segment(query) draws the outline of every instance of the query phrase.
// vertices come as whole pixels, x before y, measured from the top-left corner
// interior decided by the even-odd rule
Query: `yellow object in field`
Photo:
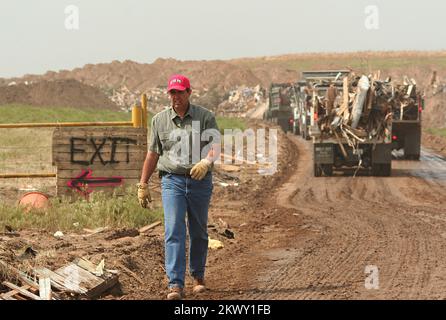
[[[224,247],[223,243],[221,241],[209,238],[208,244],[208,248],[213,249],[219,249]]]
[[[147,97],[145,93],[141,96],[142,115],[142,127],[147,129],[147,114],[148,110],[147,101]]]
[[[133,127],[137,128],[141,128],[142,126],[142,108],[136,105],[132,107],[132,117]]]

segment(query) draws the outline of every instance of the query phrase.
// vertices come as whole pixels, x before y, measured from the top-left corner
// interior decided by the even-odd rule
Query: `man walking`
[[[161,180],[162,200],[164,211],[165,237],[165,263],[167,276],[169,280],[169,292],[167,296],[169,300],[180,299],[184,298],[184,291],[186,264],[186,213],[189,232],[189,265],[190,273],[193,278],[193,292],[197,294],[206,291],[204,280],[208,246],[208,235],[207,231],[208,209],[213,188],[211,171],[214,161],[219,157],[220,143],[220,136],[214,115],[205,108],[190,104],[191,89],[189,79],[182,75],[172,75],[168,82],[168,92],[171,102],[171,107],[155,115],[152,120],[149,150],[144,163],[140,182],[138,186],[138,198],[141,205],[146,208],[151,199],[147,183],[157,166]]]

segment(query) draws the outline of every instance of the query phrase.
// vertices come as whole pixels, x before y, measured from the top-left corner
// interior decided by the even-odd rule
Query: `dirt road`
[[[250,242],[244,251],[234,253],[231,260],[237,267],[228,266],[221,268],[210,267],[211,273],[221,271],[219,275],[212,276],[218,298],[252,299],[446,299],[446,217],[445,213],[446,191],[446,159],[427,150],[423,150],[421,161],[393,161],[392,177],[358,177],[340,176],[316,178],[312,177],[312,159],[311,144],[295,136],[288,135],[294,149],[288,156],[290,163],[288,179],[271,191],[261,205],[271,211],[273,216],[256,222],[262,224],[269,221],[269,228],[259,228],[254,232],[257,239]]]
[[[267,104],[266,102],[253,109],[248,112],[247,112],[246,116],[247,118],[256,119],[262,119],[263,117],[264,112],[267,110]]]

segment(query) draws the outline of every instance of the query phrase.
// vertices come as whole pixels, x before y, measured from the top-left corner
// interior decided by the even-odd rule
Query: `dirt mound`
[[[446,157],[446,137],[431,134],[427,132],[423,132],[422,137],[422,144],[423,146],[428,148],[441,155]]]
[[[110,63],[94,64],[88,64],[81,68],[76,68],[71,71],[63,70],[59,72],[50,71],[43,75],[27,75],[21,78],[10,79],[7,81],[15,81],[21,83],[25,81],[75,79],[83,83],[109,89],[111,88],[116,89],[126,86],[130,91],[145,91],[151,88],[166,86],[166,83],[169,76],[175,73],[184,73],[188,75],[192,81],[192,87],[198,89],[210,89],[215,88],[226,90],[240,84],[254,86],[261,82],[248,68],[238,66],[222,61],[180,61],[173,59],[157,59],[153,64],[143,64],[127,60],[123,62],[115,61]]]
[[[423,120],[425,126],[427,127],[442,128],[446,127],[446,94],[442,94],[431,98],[426,98],[426,103]]]
[[[445,78],[446,72],[443,62],[446,56],[446,51],[430,52],[406,52],[373,52],[293,54],[278,56],[248,58],[228,60],[194,61],[181,61],[173,59],[158,59],[152,63],[139,63],[128,60],[122,62],[114,60],[110,63],[88,64],[81,68],[56,72],[50,71],[43,75],[27,75],[21,78],[5,79],[0,79],[0,85],[6,85],[14,81],[18,83],[74,79],[86,85],[90,85],[103,89],[111,98],[115,90],[127,90],[136,97],[143,92],[150,94],[151,90],[157,88],[164,91],[168,77],[174,73],[185,73],[191,78],[192,86],[199,95],[194,102],[215,110],[219,104],[223,102],[227,93],[241,86],[252,87],[259,85],[266,88],[272,82],[292,82],[299,78],[301,71],[311,69],[352,69],[359,73],[369,74],[380,70],[382,77],[391,76],[394,81],[401,82],[404,75],[414,78],[417,82],[419,90],[423,90],[429,83],[433,71],[437,71],[440,79]],[[426,125],[431,125],[429,113],[436,114],[438,110],[431,106],[437,102],[426,100]],[[431,122],[437,126],[444,126],[445,121],[436,120]],[[122,97],[115,97],[119,100],[126,100]]]
[[[31,83],[27,82],[9,85],[0,87],[0,105],[12,104],[13,103],[40,106],[57,106],[81,108],[93,108],[115,110],[119,110],[119,107],[114,103],[98,88],[85,84],[73,79],[68,79],[64,80],[56,80],[52,81],[44,80]]]

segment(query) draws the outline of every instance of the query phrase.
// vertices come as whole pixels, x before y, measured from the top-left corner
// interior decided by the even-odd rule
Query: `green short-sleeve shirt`
[[[212,143],[220,144],[220,135],[215,117],[213,113],[205,108],[190,104],[188,110],[183,119],[181,119],[172,107],[160,112],[153,117],[151,124],[151,134],[149,146],[149,150],[160,155],[157,166],[158,170],[171,173],[182,174],[188,173],[193,166],[202,159],[206,157]]]

